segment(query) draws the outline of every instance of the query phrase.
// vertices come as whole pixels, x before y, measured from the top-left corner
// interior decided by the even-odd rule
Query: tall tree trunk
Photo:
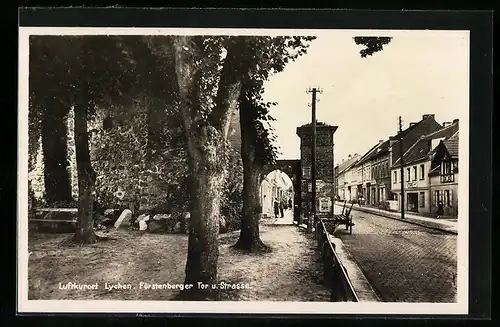
[[[186,267],[186,283],[193,284],[194,288],[182,292],[182,298],[190,300],[217,299],[218,293],[216,288],[217,278],[219,220],[221,197],[221,187],[226,174],[225,167],[227,159],[225,152],[225,142],[227,138],[230,118],[237,105],[241,87],[241,83],[234,73],[234,65],[239,49],[235,43],[227,51],[226,58],[222,69],[216,97],[216,104],[210,113],[209,117],[201,117],[200,84],[201,75],[195,59],[199,49],[194,36],[175,36],[173,40],[176,72],[180,101],[180,107],[189,154],[188,158],[190,170],[191,214],[189,230],[188,253]],[[199,287],[199,283],[206,287]]]
[[[93,229],[94,222],[93,219],[93,209],[94,201],[93,192],[96,178],[95,173],[91,165],[89,145],[89,136],[87,124],[87,105],[78,103],[75,107],[74,126],[75,139],[76,157],[78,177],[78,190],[79,194],[78,201],[78,218],[76,231],[73,240],[78,243],[90,244],[97,242],[98,238]]]
[[[220,159],[217,154],[221,154],[223,145],[213,139],[206,139],[194,154],[190,156],[190,173],[191,215],[189,225],[188,255],[186,265],[186,284],[193,284],[194,288],[184,291],[183,298],[187,300],[218,300],[218,293],[216,288],[217,280],[217,267],[219,252],[218,243],[220,207],[221,201],[221,187],[226,173],[219,165]]]
[[[68,164],[67,159],[67,142],[65,116],[69,108],[64,108],[65,104],[56,100],[52,100],[49,102],[44,103],[44,112],[41,129],[44,164],[44,175],[46,198],[47,204],[52,205],[65,203],[69,204],[72,200],[70,178],[67,168]]]
[[[260,166],[256,163],[255,134],[253,131],[253,121],[245,110],[240,110],[241,149],[241,153],[243,164],[243,208],[241,224],[240,236],[234,247],[253,252],[268,249],[260,238],[259,224],[261,216],[260,201]]]

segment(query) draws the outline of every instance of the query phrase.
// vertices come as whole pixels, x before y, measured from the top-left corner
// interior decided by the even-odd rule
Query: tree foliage
[[[364,37],[360,36],[358,37],[354,37],[354,40],[357,45],[361,45],[366,46],[360,52],[362,58],[373,55],[375,53],[383,50],[383,46],[388,44],[392,41],[392,37]]]
[[[311,41],[317,37],[303,37],[299,36],[287,37],[282,36],[280,37],[256,37],[255,43],[260,49],[257,56],[249,63],[252,67],[252,72],[244,81],[239,105],[240,114],[244,124],[249,124],[247,129],[249,138],[253,140],[252,147],[255,151],[255,163],[261,166],[274,163],[279,149],[275,144],[276,136],[273,132],[270,122],[275,120],[270,113],[271,108],[278,104],[275,102],[267,102],[263,100],[264,88],[264,84],[272,75],[283,71],[288,63],[295,61],[296,59],[306,53]]]

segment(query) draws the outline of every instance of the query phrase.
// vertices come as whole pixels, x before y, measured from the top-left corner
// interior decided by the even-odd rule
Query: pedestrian
[[[293,205],[291,197],[288,202],[288,206],[291,210],[293,207]]]
[[[279,213],[279,204],[277,200],[274,200],[274,208],[275,222],[278,217]]]
[[[437,217],[438,218],[439,218],[444,215],[444,208],[443,203],[444,202],[440,201],[438,202]]]
[[[284,201],[280,201],[279,211],[280,209],[281,218],[285,217],[284,216]]]

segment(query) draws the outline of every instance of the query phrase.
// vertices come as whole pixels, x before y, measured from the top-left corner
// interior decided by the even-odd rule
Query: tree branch
[[[180,106],[180,110],[182,115],[182,119],[187,139],[188,150],[191,157],[193,157],[195,149],[193,142],[193,121],[192,119],[193,115],[189,103],[190,102],[189,97],[193,82],[193,78],[195,74],[194,65],[189,59],[192,41],[190,36],[175,36],[173,39],[175,66],[178,88],[179,88]]]
[[[248,73],[249,69],[245,67],[242,67],[240,61],[238,63],[240,51],[245,49],[244,44],[245,40],[238,36],[238,39],[234,40],[229,39],[229,44],[227,48],[227,53],[220,76],[219,86],[215,100],[215,107],[211,114],[211,121],[213,125],[222,135],[225,139],[228,133],[231,115],[238,106],[238,101],[241,90],[243,77]]]

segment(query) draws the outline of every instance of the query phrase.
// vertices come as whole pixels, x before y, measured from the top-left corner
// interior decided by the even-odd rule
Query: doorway
[[[407,210],[413,212],[418,212],[418,193],[408,193],[407,196]]]

